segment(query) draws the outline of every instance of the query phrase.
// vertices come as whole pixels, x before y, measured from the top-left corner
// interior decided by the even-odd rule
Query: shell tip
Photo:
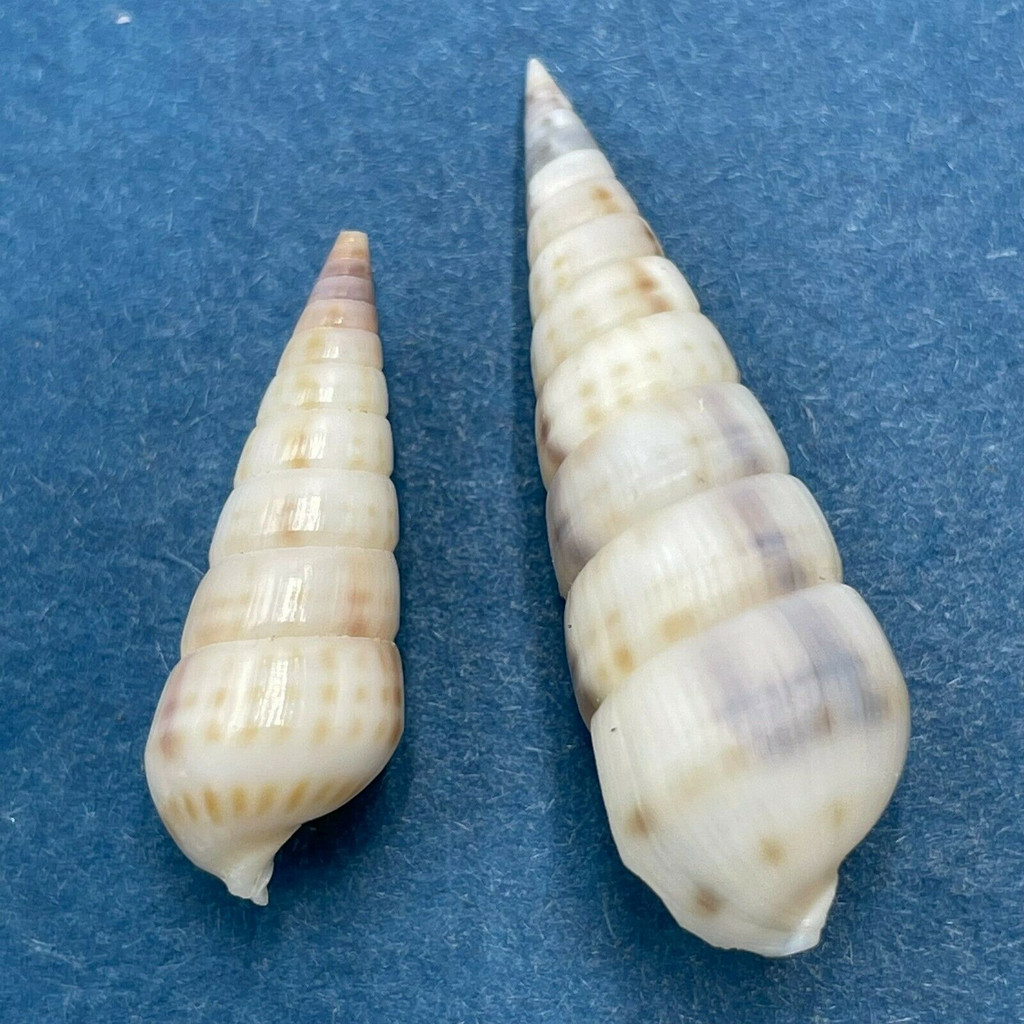
[[[538,58],[532,57],[528,61],[526,67],[525,90],[528,103],[545,96],[550,100],[557,97],[568,106],[568,101],[542,62]]]
[[[532,57],[528,59],[526,66],[526,92],[534,91],[543,84],[552,83],[553,85],[553,80],[542,62],[537,57]]]
[[[527,63],[526,86],[523,120],[526,166],[526,175],[528,182],[543,167],[557,158],[572,151],[598,149],[597,144],[575,111],[572,104],[539,60],[533,58]]]
[[[339,233],[330,253],[329,259],[353,259],[369,261],[369,242],[367,234],[361,231],[353,230],[344,230]]]

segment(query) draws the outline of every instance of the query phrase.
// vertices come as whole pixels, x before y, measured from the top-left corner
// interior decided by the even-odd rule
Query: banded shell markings
[[[566,600],[565,627],[568,661],[580,711],[590,726],[602,792],[622,861],[660,896],[679,924],[716,945],[785,956],[816,944],[835,891],[838,865],[875,823],[891,797],[905,758],[910,718],[905,684],[884,635],[862,599],[842,583],[841,563],[831,532],[813,496],[790,474],[787,454],[765,412],[740,379],[731,354],[573,108],[539,61],[529,62],[525,110],[529,284],[538,453],[547,496],[548,535],[558,583]]]
[[[160,817],[180,848],[197,866],[223,879],[231,893],[265,905],[275,853],[303,822],[341,807],[379,774],[398,745],[404,722],[402,665],[394,640],[399,625],[399,578],[393,552],[398,538],[398,504],[391,478],[393,451],[367,237],[347,230],[335,242],[261,404],[211,543],[208,572],[199,584],[184,626],[180,660],[171,672],[159,702],[144,756],[147,780]]]

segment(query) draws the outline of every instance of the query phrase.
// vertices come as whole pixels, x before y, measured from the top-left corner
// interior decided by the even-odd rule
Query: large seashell
[[[232,893],[265,905],[275,852],[303,822],[334,810],[356,795],[382,770],[396,748],[403,729],[403,670],[394,641],[399,619],[399,579],[393,552],[398,538],[398,504],[390,477],[393,453],[367,239],[361,232],[343,232],[335,243],[262,402],[211,544],[208,574],[201,580],[185,623],[180,660],[166,681],[147,744],[144,764],[151,794],[164,824],[181,849],[198,866],[222,878]]]
[[[530,301],[534,322],[531,357],[537,402],[536,428],[552,555],[563,596],[568,660],[580,711],[590,725],[600,780],[614,838],[624,863],[657,892],[679,924],[714,944],[774,956],[815,946],[835,892],[838,865],[878,819],[892,795],[905,759],[910,722],[906,687],[887,641],[863,599],[842,583],[840,558],[820,508],[790,470],[780,439],[752,393],[740,385],[733,358],[679,271],[663,256],[659,243],[569,103],[539,61],[527,69],[525,123]]]

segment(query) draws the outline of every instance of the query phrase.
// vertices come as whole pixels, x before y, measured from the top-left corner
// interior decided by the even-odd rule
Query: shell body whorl
[[[882,630],[859,595],[843,584],[840,559],[827,523],[807,489],[791,475],[783,445],[754,396],[741,385],[730,353],[569,103],[539,61],[529,62],[526,87],[527,214],[537,446],[547,497],[548,534],[559,587],[566,598],[565,633],[569,666],[581,713],[590,725],[601,788],[622,861],[654,889],[680,924],[713,944],[784,956],[815,945],[835,892],[838,865],[883,813],[902,770],[910,727],[906,687]]]
[[[336,809],[364,788],[388,762],[403,732],[402,665],[394,642],[399,616],[399,580],[393,552],[398,538],[397,498],[391,480],[392,442],[367,240],[361,232],[343,232],[333,247],[263,399],[210,546],[209,569],[197,589],[183,631],[180,661],[171,672],[158,705],[145,754],[146,777],[158,812],[175,841],[196,865],[222,878],[232,893],[264,905],[275,852],[303,822]]]

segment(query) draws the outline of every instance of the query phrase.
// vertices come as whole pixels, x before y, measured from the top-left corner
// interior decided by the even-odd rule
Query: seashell
[[[208,572],[200,582],[185,623],[180,659],[167,680],[146,745],[145,769],[153,802],[172,837],[195,865],[220,877],[232,893],[265,905],[275,853],[302,823],[341,807],[379,774],[396,748],[403,729],[403,670],[394,640],[399,624],[399,577],[393,552],[398,538],[397,498],[390,477],[393,453],[367,239],[361,232],[340,233],[266,392],[212,540]]]
[[[909,711],[905,683],[881,628],[861,598],[843,583],[840,558],[827,523],[807,489],[789,473],[788,457],[767,415],[739,379],[733,358],[678,269],[672,264],[570,104],[539,61],[527,69],[525,117],[530,302],[534,325],[531,349],[539,462],[546,487],[549,543],[565,608],[566,653],[581,714],[590,726],[602,792],[616,845],[625,864],[658,894],[679,924],[711,943],[779,957],[815,946],[835,893],[838,866],[884,811],[898,780],[908,747]]]

